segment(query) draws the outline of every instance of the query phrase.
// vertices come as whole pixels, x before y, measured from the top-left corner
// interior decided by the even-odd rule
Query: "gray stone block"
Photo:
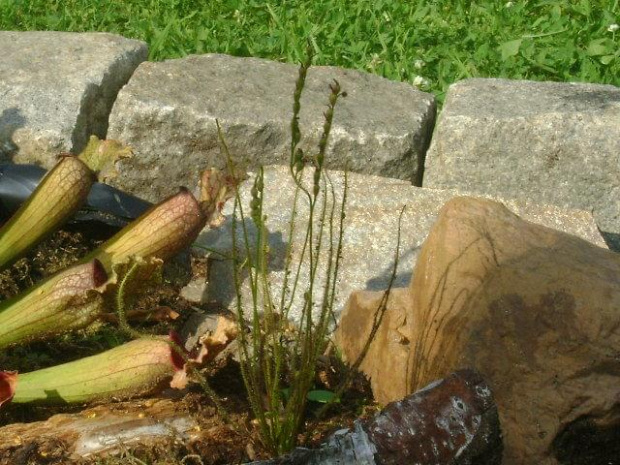
[[[397,241],[398,219],[401,208],[407,206],[403,218],[398,272],[395,287],[406,287],[410,281],[420,248],[443,205],[453,197],[467,194],[461,191],[420,188],[399,180],[356,174],[349,174],[343,256],[337,288],[336,310],[340,310],[353,290],[383,290],[387,286],[392,270]],[[269,233],[271,262],[270,282],[277,293],[282,288],[284,277],[283,265],[285,256],[290,209],[294,194],[294,188],[287,167],[271,166],[265,169],[265,211]],[[212,263],[209,279],[209,299],[218,300],[234,310],[235,296],[230,261],[216,259],[232,254],[232,240],[231,221],[232,203],[225,207],[226,220],[222,227],[204,232],[198,237],[197,244],[211,250]],[[586,212],[536,204],[527,200],[517,201],[510,200],[503,203],[513,212],[530,221],[578,236],[602,247],[606,246],[590,214]],[[295,242],[300,245],[307,221],[307,209],[301,208],[298,213]],[[342,172],[332,171],[330,175],[337,193],[342,190]],[[250,183],[246,183],[242,189],[242,202],[247,214],[250,198]],[[242,293],[245,302],[250,302],[250,289],[246,278]],[[256,228],[249,224],[250,241],[254,241]],[[300,283],[308,282],[308,273],[303,272]],[[299,246],[293,250],[294,261],[299,257]],[[237,235],[239,247],[243,244],[241,235]],[[291,316],[296,319],[300,313],[293,311]]]
[[[106,135],[109,112],[119,90],[127,81],[138,64],[147,58],[148,50],[145,43],[105,33],[25,32],[0,31],[0,49],[2,56],[0,63],[0,160],[21,163],[35,163],[49,168],[55,163],[56,157],[62,151],[80,151],[86,144],[90,135],[94,134],[101,138]]]
[[[111,115],[109,136],[133,146],[135,157],[120,164],[122,173],[115,184],[153,201],[172,193],[178,185],[195,186],[200,170],[210,166],[224,168],[227,159],[220,152],[215,120],[219,120],[234,162],[253,168],[263,164],[288,163],[293,96],[298,66],[260,59],[210,54],[156,63],[143,63],[120,93]],[[412,181],[417,179],[434,120],[435,108],[433,96],[419,91],[409,84],[391,81],[366,73],[334,67],[312,67],[308,73],[300,117],[303,149],[311,155],[316,150],[332,80],[337,78],[347,95],[337,105],[329,148],[328,166],[343,169],[347,163],[351,171],[384,175]]]
[[[427,187],[463,189],[472,192],[492,194],[507,198],[524,198],[533,201],[591,211],[611,247],[620,251],[620,88],[606,85],[518,81],[495,79],[473,79],[455,83],[449,89],[445,105],[439,119],[427,157],[423,185]]]

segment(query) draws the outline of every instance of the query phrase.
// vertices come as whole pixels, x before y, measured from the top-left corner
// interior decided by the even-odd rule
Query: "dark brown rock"
[[[620,255],[595,246],[575,237],[524,221],[496,202],[470,198],[456,198],[446,204],[421,251],[410,287],[394,291],[381,327],[362,368],[369,375],[379,401],[384,402],[399,398],[463,366],[477,369],[490,384],[497,402],[505,441],[504,464],[538,463],[581,463],[575,454],[583,452],[580,448],[566,449],[568,443],[584,441],[595,432],[603,439],[594,446],[608,461],[614,459],[613,438],[618,438],[620,427]],[[368,331],[381,293],[356,293],[351,298],[342,318],[339,338],[345,358],[354,360]],[[590,426],[585,429],[578,426],[585,421]]]
[[[497,410],[489,387],[478,373],[470,370],[462,370],[436,382],[400,401],[388,404],[382,412],[364,425],[370,440],[376,447],[375,460],[380,465],[398,465],[406,463],[430,463],[440,465],[500,464],[501,460],[501,451],[502,445]]]
[[[400,401],[391,403],[372,419],[355,422],[354,430],[340,430],[332,436],[320,450],[298,449],[288,456],[265,462],[255,462],[255,465],[387,465],[417,464],[450,465],[500,465],[502,444],[497,411],[490,388],[478,373],[471,370],[461,370],[431,384]]]

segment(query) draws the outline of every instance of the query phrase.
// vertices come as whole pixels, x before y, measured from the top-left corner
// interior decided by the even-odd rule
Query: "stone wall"
[[[107,132],[110,112],[121,88],[130,78],[140,63],[147,59],[148,47],[142,42],[123,38],[112,34],[98,33],[77,34],[57,32],[12,32],[0,31],[0,161],[10,161],[18,163],[35,163],[48,168],[52,166],[58,153],[64,151],[82,151],[92,133],[102,138]]]
[[[351,285],[369,289],[384,284],[395,240],[395,223],[402,204],[410,204],[405,231],[418,230],[415,240],[411,232],[404,256],[402,282],[409,280],[416,252],[440,206],[452,196],[470,193],[509,201],[548,226],[577,234],[603,246],[597,226],[611,249],[620,249],[620,87],[602,85],[478,79],[464,80],[451,86],[436,125],[435,97],[410,85],[351,70],[317,66],[309,71],[300,117],[303,148],[309,153],[318,141],[331,80],[337,78],[347,95],[337,105],[329,148],[329,168],[346,169],[369,177],[354,178],[360,189],[351,200],[354,225],[350,243],[373,264],[374,274],[352,279]],[[220,124],[234,161],[251,169],[261,164],[286,164],[289,156],[289,128],[297,66],[265,60],[211,54],[148,63],[145,43],[109,34],[44,32],[0,32],[0,161],[52,166],[58,151],[80,151],[90,133],[123,141],[134,149],[134,158],[121,162],[121,174],[114,182],[120,187],[154,202],[174,192],[179,185],[195,187],[199,170],[208,166],[225,167],[217,136],[216,119]],[[370,234],[381,234],[383,246],[365,247]],[[281,209],[273,205],[276,223]],[[282,185],[275,168],[276,184]]]

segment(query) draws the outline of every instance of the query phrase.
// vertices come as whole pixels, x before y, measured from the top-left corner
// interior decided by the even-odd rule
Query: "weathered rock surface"
[[[498,406],[505,447],[504,464],[595,463],[584,460],[584,454],[594,453],[585,446],[594,442],[600,463],[616,463],[620,430],[620,263],[620,256],[576,237],[524,221],[497,203],[482,199],[455,198],[444,206],[423,247],[409,289],[394,290],[376,340],[371,346],[362,368],[372,379],[373,389],[381,403],[397,399],[458,368],[467,367],[477,369],[489,383]],[[355,359],[369,330],[381,293],[358,292],[352,296],[342,317],[338,338],[347,360]]]
[[[198,422],[187,412],[182,403],[166,399],[153,399],[98,406],[76,413],[54,415],[45,421],[11,424],[0,428],[0,464],[39,463],[71,463],[76,460],[102,453],[110,453],[122,451],[129,447],[165,446],[176,440],[188,442],[197,436]]]
[[[477,372],[469,370],[461,370],[433,383],[401,400],[389,404],[373,418],[364,421],[356,420],[354,430],[343,429],[333,434],[319,450],[298,449],[288,456],[272,460],[252,463],[256,465],[392,465],[415,464],[452,465],[498,465],[501,460],[502,443],[497,411],[490,388]]]
[[[63,151],[80,151],[86,144],[90,135],[94,134],[101,138],[106,135],[109,112],[119,90],[127,81],[138,64],[147,58],[148,50],[145,43],[105,33],[25,32],[0,31],[0,48],[2,55],[0,62],[0,160],[21,163],[35,163],[48,168],[55,163],[57,155]]]
[[[444,203],[460,193],[453,191],[417,188],[405,181],[350,173],[349,180],[344,239],[336,308],[342,308],[351,292],[357,289],[380,290],[387,286],[392,270],[397,241],[398,218],[401,208],[406,205],[402,226],[401,249],[396,286],[406,286],[409,282],[420,247]],[[295,189],[287,167],[272,166],[265,169],[265,213],[268,217],[267,225],[270,232],[270,254],[272,262],[270,281],[275,291],[279,293],[285,277],[283,266],[288,238],[288,224]],[[234,305],[235,292],[230,261],[222,260],[222,256],[230,256],[232,252],[231,203],[225,207],[226,221],[220,228],[201,233],[196,244],[211,249],[214,260],[211,267],[208,297],[228,305]],[[529,220],[578,235],[598,245],[605,246],[589,213],[546,206],[540,206],[528,201],[507,201],[509,207]],[[296,244],[302,243],[308,210],[300,209],[295,237]],[[330,175],[337,193],[342,191],[342,172],[331,171]],[[241,189],[243,207],[248,210],[251,182],[247,182]],[[243,290],[244,301],[250,302],[251,292],[246,279]],[[255,241],[255,227],[250,227],[250,241]],[[307,282],[308,274],[304,269],[300,282]],[[299,246],[294,251],[294,257],[299,257]],[[300,315],[293,312],[292,316],[297,319]],[[243,244],[239,235],[238,244]]]
[[[453,84],[448,91],[445,105],[439,118],[425,164],[424,187],[454,188],[475,193],[486,193],[505,198],[521,198],[543,203],[591,211],[611,248],[620,251],[620,128],[620,88],[606,85],[519,81],[496,79],[470,79]]]
[[[123,141],[134,148],[135,158],[125,161],[117,185],[154,202],[171,193],[179,185],[196,186],[198,172],[207,167],[225,168],[226,156],[221,154],[215,120],[219,121],[234,161],[253,168],[261,164],[288,163],[290,151],[290,124],[297,66],[260,59],[209,54],[155,63],[143,63],[120,93],[111,115],[109,137]],[[433,96],[419,91],[409,84],[391,81],[366,73],[334,67],[312,67],[308,72],[300,117],[303,149],[308,153],[315,153],[329,94],[329,84],[336,78],[347,95],[337,105],[329,148],[329,166],[342,169],[348,164],[350,170],[417,181],[434,122],[435,108]]]

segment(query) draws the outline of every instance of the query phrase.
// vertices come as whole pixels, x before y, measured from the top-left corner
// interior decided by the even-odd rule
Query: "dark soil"
[[[199,424],[200,433],[189,442],[173,441],[118,451],[113,456],[92,458],[78,462],[68,460],[68,452],[61,444],[51,448],[40,443],[21,445],[9,459],[0,456],[0,463],[32,464],[41,463],[97,463],[101,464],[142,463],[228,464],[268,458],[268,454],[261,445],[246,396],[238,364],[230,359],[223,359],[204,370],[209,382],[219,397],[229,416],[227,422],[223,421],[209,397],[195,384],[176,400],[179,409],[190,414]],[[28,372],[95,354],[127,341],[128,337],[118,330],[112,317],[109,322],[100,323],[87,330],[63,335],[53,340],[15,347],[0,353],[0,369]],[[96,237],[77,228],[57,232],[29,254],[0,275],[0,299],[4,300],[26,289],[44,277],[70,265],[102,242],[105,237]],[[180,289],[193,276],[206,276],[208,264],[204,259],[191,258],[186,254],[169,265],[163,282],[140,297],[134,306],[133,310],[144,310],[143,316],[156,309],[165,309],[165,314],[179,315],[172,321],[159,321],[143,317],[134,324],[141,329],[160,334],[166,334],[170,328],[180,329],[191,311],[215,312],[220,310],[213,304],[198,305],[186,301],[179,296]],[[369,386],[361,377],[332,410],[327,419],[315,422],[313,415],[320,405],[309,405],[306,433],[299,438],[299,445],[315,448],[332,432],[343,427],[351,426],[354,419],[366,412],[374,412]],[[47,406],[9,405],[0,412],[0,427],[16,423],[27,423],[44,420],[58,413],[78,412],[91,406],[83,405]],[[336,359],[325,359],[317,377],[317,389],[332,389],[343,375],[343,367]],[[131,402],[117,405],[125,409],[133,408]]]

